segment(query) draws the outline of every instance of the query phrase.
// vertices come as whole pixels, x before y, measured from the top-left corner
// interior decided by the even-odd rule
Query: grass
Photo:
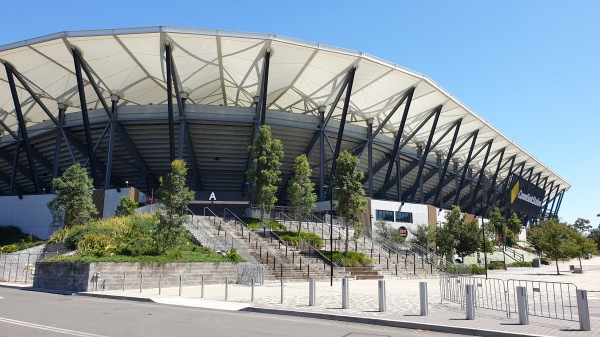
[[[324,243],[323,239],[321,239],[319,235],[312,233],[304,232],[300,232],[300,235],[298,235],[298,232],[292,231],[274,231],[275,234],[292,246],[298,246],[304,243],[308,243],[314,246],[322,246]]]
[[[21,231],[21,229],[15,226],[0,226],[0,253],[10,253],[29,248],[43,244],[45,241],[41,240],[36,236],[32,234],[26,234]]]
[[[254,218],[242,217],[241,220],[245,222],[248,226],[249,228],[253,230],[262,229],[264,223],[264,225],[267,229],[278,230],[282,230],[286,228],[284,225],[275,220],[269,219],[264,219],[261,224],[261,219]]]
[[[353,252],[349,251],[346,255],[345,252],[333,251],[333,262],[339,266],[348,267],[355,267],[373,265],[373,260],[367,257],[362,253],[357,252]],[[331,256],[331,251],[322,250],[321,253],[328,258],[332,257]]]
[[[180,256],[159,255],[155,256],[147,255],[138,256],[116,255],[109,255],[98,257],[94,255],[73,255],[67,256],[61,255],[43,260],[43,262],[69,262],[73,263],[80,262],[86,263],[101,262],[126,263],[139,263],[146,264],[157,263],[161,264],[179,262],[201,262],[208,263],[231,262],[242,262],[245,260],[237,261],[233,261],[229,258],[211,250],[210,252],[206,251],[182,251]]]

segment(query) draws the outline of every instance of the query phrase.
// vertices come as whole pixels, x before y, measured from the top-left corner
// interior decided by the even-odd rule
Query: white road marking
[[[157,303],[175,305],[193,307],[224,310],[234,311],[238,311],[253,305],[247,303],[228,301],[224,301],[201,299],[183,298],[177,297],[171,298],[152,298],[151,300]]]
[[[0,322],[18,325],[26,327],[34,328],[48,331],[57,332],[69,335],[85,337],[105,337],[105,336],[93,334],[77,331],[48,326],[32,323],[21,321],[0,317]]]

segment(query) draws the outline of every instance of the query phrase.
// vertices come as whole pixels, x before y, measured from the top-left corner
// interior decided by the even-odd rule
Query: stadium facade
[[[494,206],[517,211],[525,221],[557,216],[564,194],[571,185],[426,76],[364,53],[275,35],[167,27],[64,32],[0,46],[0,99],[0,196],[38,195],[52,192],[51,180],[76,161],[87,167],[97,189],[119,189],[133,186],[149,195],[159,187],[159,177],[169,172],[171,159],[184,158],[189,168],[188,184],[200,201],[215,196],[221,201],[248,201],[251,187],[244,173],[252,163],[247,150],[261,124],[268,124],[283,144],[285,153],[279,198],[282,205],[295,157],[305,152],[310,160],[320,202],[329,200],[328,184],[332,175],[332,164],[341,151],[347,150],[360,157],[360,169],[365,172],[364,187],[368,198],[447,209],[456,204],[468,213],[481,215]]]

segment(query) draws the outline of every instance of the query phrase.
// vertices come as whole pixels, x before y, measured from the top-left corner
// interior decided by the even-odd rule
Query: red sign
[[[408,236],[408,231],[404,226],[400,226],[402,227],[399,227],[399,231],[401,236],[406,237]]]
[[[155,197],[151,195],[146,195],[146,203],[148,204],[152,204],[156,202]]]

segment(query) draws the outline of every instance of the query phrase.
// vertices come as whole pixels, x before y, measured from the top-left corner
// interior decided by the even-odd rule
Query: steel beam
[[[489,156],[491,151],[492,143],[493,145],[493,140],[489,140],[487,144],[487,148],[486,152],[482,166],[479,171],[478,181],[477,182],[474,189],[469,207],[470,207],[470,212],[472,213],[474,209],[475,203],[475,199],[483,182],[483,178],[485,174],[485,168],[487,167],[488,163]]]
[[[497,168],[496,169],[492,179],[490,190],[488,193],[487,198],[486,196],[482,196],[486,198],[485,204],[488,205],[490,204],[492,195],[495,193],[495,186],[500,169],[501,171],[503,158],[506,148],[507,147],[500,149],[500,157],[498,160]]]
[[[324,193],[325,179],[325,151],[324,147],[325,137],[325,115],[326,107],[322,106],[318,109],[319,113],[319,142],[320,146],[319,155],[319,200],[323,201],[325,197]]]
[[[90,164],[90,169],[93,181],[94,188],[99,188],[99,178],[97,174],[96,167],[95,154],[93,148],[93,144],[91,134],[89,119],[82,75],[81,70],[81,59],[80,54],[77,50],[73,49],[73,57],[75,66],[78,90],[80,102],[85,133],[86,143],[87,149],[87,153]]]
[[[371,170],[373,163],[373,118],[369,118],[367,121],[367,130],[368,152],[368,189],[367,196],[371,198],[373,197],[373,175]]]
[[[33,180],[35,191],[37,194],[41,193],[41,186],[39,180],[35,163],[33,156],[32,146],[31,146],[26,125],[22,111],[21,106],[16,88],[12,70],[9,66],[5,66],[6,71],[9,83],[11,93],[13,101],[15,107],[15,111],[18,123],[21,136],[24,144]]]
[[[462,171],[463,171],[460,181],[455,192],[456,192],[454,202],[455,205],[457,205],[459,198],[460,192],[466,176],[467,171],[473,157],[472,158],[473,151],[475,147],[479,129],[478,131],[476,129],[475,133],[472,138],[472,143],[470,149],[468,153],[467,159],[465,163]],[[445,199],[443,203],[445,204]]]
[[[396,183],[397,183],[398,176],[400,176],[400,178],[418,166],[419,162],[420,161],[416,160],[412,162],[409,165],[393,178],[387,186],[381,188],[376,195],[379,195],[380,198],[385,199],[387,193],[390,188]]]
[[[441,208],[443,204],[439,204],[439,197],[442,190],[443,185],[451,157],[452,159],[454,149],[462,121],[463,119],[461,118],[455,122],[454,126],[454,133],[449,150],[448,149],[448,154],[445,161],[443,169],[441,173],[437,188],[435,193],[435,197],[433,201],[433,205],[436,205]],[[426,195],[425,200],[428,200],[431,196]]]
[[[65,118],[65,114],[66,106],[63,104],[59,104],[59,117],[58,121],[59,127],[58,125],[55,143],[54,164],[52,172],[52,179],[59,177],[60,165],[60,157],[62,138],[63,134],[62,129],[62,125],[64,125]],[[54,192],[54,187],[52,187],[52,192]]]
[[[334,155],[332,159],[331,172],[329,176],[329,181],[333,181],[334,173],[335,175],[336,164],[341,148],[348,110],[349,110],[350,101],[356,68],[357,67],[353,67],[349,74],[349,79],[346,87],[346,91],[340,124],[336,141],[336,145]],[[332,186],[330,185],[328,191],[328,195],[331,199],[332,195]]]
[[[259,100],[260,110],[260,125],[264,125],[266,121],[266,106],[268,87],[268,81],[270,61],[271,54],[271,50],[269,48],[265,53],[263,64],[263,68],[261,85],[260,92]]]
[[[112,165],[114,146],[114,142],[115,126],[117,114],[118,103],[119,97],[116,95],[111,95],[111,103],[112,101],[111,109],[111,113],[112,117],[110,121],[110,126],[109,141],[107,155],[106,168],[104,188],[109,190],[110,186],[110,178],[112,175]]]
[[[172,50],[170,44],[165,44],[166,55],[167,89],[168,120],[169,135],[170,155],[170,162],[175,161],[175,157],[174,125],[173,106],[172,93],[173,88],[172,81],[172,74],[171,76],[172,68],[171,64],[172,60]]]
[[[420,192],[421,204],[423,201],[423,197],[424,197],[422,189],[422,185],[423,183],[422,179],[422,175],[426,160],[428,155],[430,151],[433,138],[441,112],[443,106],[441,105],[434,109],[435,116],[428,139],[426,146],[424,150],[421,155],[419,167],[415,182],[410,198],[414,202],[416,194],[417,188],[419,186],[421,190]]]

